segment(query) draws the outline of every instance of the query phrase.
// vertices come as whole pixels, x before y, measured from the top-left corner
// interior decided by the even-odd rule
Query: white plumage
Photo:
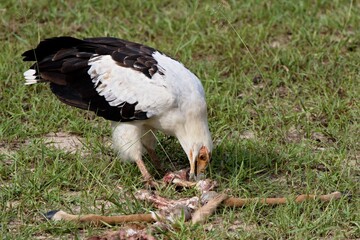
[[[175,106],[175,97],[173,93],[171,84],[172,82],[167,74],[161,75],[158,73],[154,74],[150,79],[141,72],[128,68],[121,67],[108,55],[104,56],[97,56],[90,59],[89,62],[90,68],[88,72],[99,95],[104,96],[111,106],[117,106],[124,102],[127,102],[131,104],[138,102],[134,110],[146,110],[147,114],[149,118]]]
[[[96,38],[80,40],[68,37],[61,37],[46,40],[40,43],[36,49],[30,50],[23,54],[25,61],[38,61],[24,75],[27,84],[33,84],[39,82],[50,82],[51,90],[62,101],[70,105],[80,108],[94,111],[98,115],[112,121],[113,135],[113,145],[123,159],[135,161],[138,165],[145,179],[149,181],[150,177],[142,161],[142,155],[146,149],[155,164],[159,164],[155,152],[156,139],[153,133],[159,130],[178,139],[189,160],[190,166],[190,176],[201,175],[209,161],[212,148],[212,140],[208,125],[206,104],[204,91],[199,79],[179,62],[152,48],[143,45],[114,38]]]

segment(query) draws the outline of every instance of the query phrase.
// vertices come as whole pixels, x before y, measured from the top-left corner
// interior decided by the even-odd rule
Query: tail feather
[[[37,84],[35,83],[39,82],[39,76],[37,74],[36,70],[32,69],[30,69],[24,72],[25,81],[25,85]]]
[[[82,40],[70,37],[63,36],[65,37],[57,37],[46,39],[40,42],[37,48],[29,50],[23,53],[22,56],[24,57],[23,61],[38,61],[38,62],[42,60],[46,57],[57,52],[58,51],[63,48],[70,48],[74,46],[83,42]]]

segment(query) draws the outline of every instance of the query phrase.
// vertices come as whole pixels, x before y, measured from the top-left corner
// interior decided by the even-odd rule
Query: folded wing
[[[51,91],[64,103],[79,108],[93,111],[98,115],[113,121],[122,121],[143,120],[162,113],[172,107],[177,100],[169,86],[165,68],[161,68],[153,56],[157,51],[152,48],[139,44],[115,38],[93,38],[81,40],[69,37],[60,37],[44,40],[36,48],[23,53],[24,61],[37,61],[24,75],[28,84],[40,82],[50,82]]]

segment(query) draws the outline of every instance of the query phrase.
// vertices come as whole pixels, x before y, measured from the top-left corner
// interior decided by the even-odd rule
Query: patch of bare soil
[[[254,131],[250,130],[245,130],[241,132],[239,131],[232,131],[228,136],[229,139],[243,139],[252,140],[256,139],[256,133]]]
[[[285,33],[287,34],[283,34],[276,36],[273,37],[268,44],[271,48],[282,48],[286,47],[291,40],[292,38],[292,33],[290,32]]]
[[[76,135],[69,133],[62,132],[58,132],[56,133],[52,133],[46,134],[43,138],[45,143],[49,146],[68,152],[72,153],[82,149],[83,147],[83,139],[80,137]]]
[[[348,160],[348,162],[349,166],[354,167],[359,170],[360,168],[360,151],[357,151],[350,155],[350,156]]]
[[[63,132],[58,132],[56,133],[49,133],[40,138],[42,138],[47,146],[52,147],[63,150],[64,151],[72,153],[82,149],[83,147],[83,139],[80,137],[74,134]],[[0,142],[0,154],[7,155],[11,155],[15,153],[22,147],[20,146],[25,146],[30,144],[31,140],[28,140],[24,141],[17,141],[9,143],[4,142]]]
[[[334,143],[336,140],[335,139],[320,132],[313,132],[310,137],[313,140],[320,143]]]
[[[235,235],[232,237],[235,237],[236,236],[238,231],[241,230],[248,232],[251,232],[256,230],[257,229],[257,225],[255,224],[250,224],[245,222],[241,220],[235,220],[234,222],[230,223],[230,225],[226,227],[226,229],[229,235]],[[215,217],[211,223],[207,223],[205,226],[205,230],[210,232],[211,231],[215,231],[219,229],[220,228],[224,228],[224,224],[223,219],[222,217]],[[241,218],[240,216],[237,218]]]
[[[239,135],[240,139],[255,139],[256,137],[255,132],[254,132],[250,130],[246,130],[244,131]]]
[[[54,235],[50,233],[46,233],[42,232],[37,234],[33,236],[33,239],[40,240],[51,240],[70,239],[86,239],[86,231],[84,230],[78,230],[75,236],[75,234],[68,233],[64,233],[60,236],[54,236]]]
[[[15,142],[10,143],[4,142],[0,142],[0,154],[7,155],[11,155],[15,153],[18,149],[20,149],[21,144],[23,144],[23,142],[17,141]]]
[[[301,142],[303,140],[304,136],[304,135],[303,131],[298,129],[294,126],[293,126],[291,127],[290,127],[286,134],[285,139],[286,142],[297,143]]]
[[[83,139],[76,135],[70,133],[60,132],[55,133],[49,133],[40,138],[43,139],[45,144],[49,147],[60,149],[66,152],[73,153],[80,150],[81,155],[86,155],[86,151],[82,151],[84,149],[83,143]],[[16,141],[10,142],[0,141],[0,155],[1,163],[5,165],[12,165],[14,161],[14,156],[22,147],[30,145],[32,140],[23,140],[21,141]]]

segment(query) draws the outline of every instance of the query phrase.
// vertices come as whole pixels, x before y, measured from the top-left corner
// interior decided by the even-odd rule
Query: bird
[[[36,47],[22,53],[23,61],[35,62],[24,73],[25,85],[40,83],[48,84],[53,94],[62,102],[73,107],[94,112],[98,116],[111,121],[113,148],[121,160],[135,162],[141,173],[145,183],[152,185],[154,180],[143,162],[143,156],[147,152],[155,166],[159,166],[163,163],[156,154],[155,150],[157,142],[156,133],[160,131],[167,135],[176,137],[187,157],[190,165],[189,179],[195,181],[203,178],[205,170],[210,162],[213,146],[207,115],[207,105],[203,86],[199,78],[180,62],[156,49],[142,44],[112,37],[97,37],[80,39],[68,36],[61,36],[43,39]]]

